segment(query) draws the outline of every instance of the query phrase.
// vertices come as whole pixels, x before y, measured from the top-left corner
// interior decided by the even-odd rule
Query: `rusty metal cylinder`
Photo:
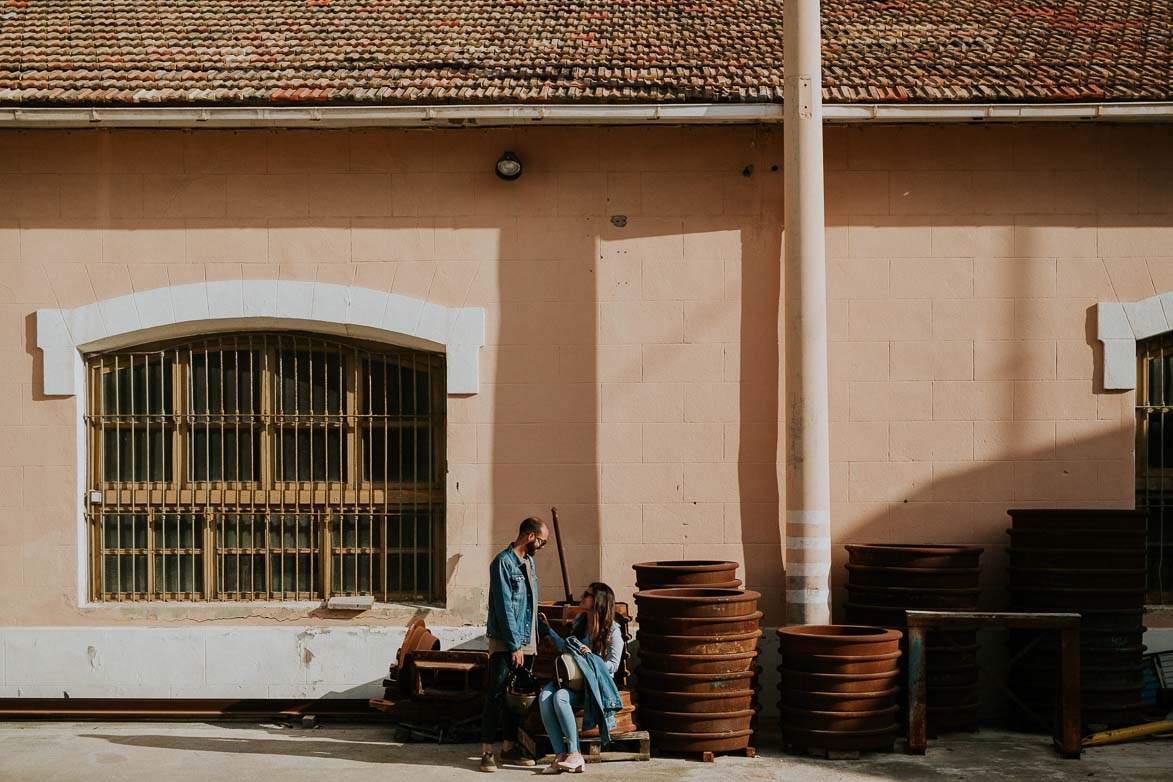
[[[641,629],[636,636],[642,650],[654,650],[654,653],[691,655],[721,655],[745,652],[756,652],[762,634],[760,630],[729,635],[692,636],[688,635],[660,635],[649,632],[645,632]]]
[[[671,588],[636,592],[635,597],[639,616],[664,619],[683,619],[744,618],[756,612],[760,593],[751,590],[708,588]]]
[[[632,566],[636,573],[637,588],[641,591],[666,588],[687,588],[694,587],[717,588],[738,588],[742,583],[735,578],[738,563],[730,561],[706,560],[665,560],[637,563]]]
[[[867,750],[891,748],[900,731],[899,715],[901,632],[878,627],[839,625],[813,625],[777,629],[782,663],[780,667],[779,703],[783,741],[789,747],[801,749]]]
[[[666,636],[685,636],[699,638],[715,639],[755,632],[759,630],[763,613],[758,611],[740,616],[687,618],[648,614],[641,612],[639,616],[639,624],[641,631]]]
[[[1117,727],[1140,721],[1142,714],[1144,606],[1145,592],[1145,535],[1147,516],[1143,511],[1104,509],[1011,509],[1009,588],[1013,610],[1048,612],[1078,612],[1081,616],[1080,644],[1082,721],[1086,730]],[[1010,686],[1020,704],[1014,705],[1015,722],[1024,729],[1049,730],[1059,689],[1054,670],[1058,659],[1058,642],[1049,634],[1018,630],[1010,634],[1011,654],[1020,656],[1010,671]]]
[[[845,546],[849,552],[846,617],[849,622],[906,630],[905,611],[911,609],[946,611],[972,611],[979,607],[982,547],[954,545],[859,544]],[[976,631],[929,633],[926,640],[927,728],[930,733],[976,730],[980,696]]]
[[[700,715],[750,709],[754,699],[754,691],[750,688],[700,695],[693,693],[671,692],[660,691],[641,683],[639,687],[639,698],[641,725],[645,725],[642,715],[651,710],[656,710],[677,713],[694,713]]]
[[[657,724],[665,731],[689,734],[695,733],[736,732],[749,729],[755,714],[754,710],[748,709],[726,712],[709,712],[702,714],[683,712],[664,712],[645,708],[642,713],[644,720]]]
[[[661,653],[644,650],[640,652],[641,666],[649,672],[694,674],[722,674],[749,671],[754,659],[758,656],[756,651],[727,654],[683,654]]]
[[[704,673],[686,673],[653,671],[642,666],[635,671],[641,683],[662,691],[672,691],[685,693],[714,694],[731,691],[737,691],[752,687],[756,674],[752,671],[716,674]]]
[[[704,568],[685,573],[680,577],[711,579],[707,583],[671,588],[642,589],[634,595],[638,611],[640,668],[636,669],[640,727],[650,733],[653,748],[672,751],[695,752],[740,750],[749,746],[756,707],[757,669],[755,665],[762,613],[757,608],[759,592],[713,586],[730,581],[734,571],[719,568],[736,564],[715,562],[643,563],[635,566],[641,585],[654,577],[661,578],[668,565]],[[656,571],[648,576],[647,566]]]

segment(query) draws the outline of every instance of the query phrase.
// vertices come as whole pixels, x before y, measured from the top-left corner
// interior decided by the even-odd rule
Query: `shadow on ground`
[[[122,778],[151,774],[171,779],[192,778],[227,779],[258,778],[258,774],[291,782],[320,778],[321,772],[345,772],[348,779],[384,778],[390,765],[412,772],[413,782],[429,782],[476,774],[477,745],[398,744],[390,740],[387,726],[329,725],[312,731],[246,723],[184,724],[55,724],[0,727],[0,747],[13,770],[41,767],[46,773],[37,779],[56,779],[54,765],[77,769],[93,763],[118,765]],[[1062,760],[1052,751],[1049,737],[987,729],[975,734],[958,734],[931,741],[926,756],[905,755],[899,743],[892,753],[865,753],[860,759],[831,761],[782,753],[776,725],[768,722],[755,737],[759,758],[721,757],[712,765],[678,757],[654,759],[647,763],[606,763],[588,769],[597,779],[678,782],[713,779],[719,773],[743,782],[801,779],[805,782],[870,782],[874,780],[946,780],[971,779],[1013,782],[1030,779],[1065,780],[1090,779],[1168,780],[1173,763],[1173,741],[1159,740],[1086,750],[1082,760]],[[42,742],[69,749],[57,754],[37,749]],[[251,757],[216,760],[206,752]],[[537,769],[517,769],[508,771],[536,773]],[[119,754],[110,753],[110,744],[120,748]],[[151,750],[168,750],[163,756]]]

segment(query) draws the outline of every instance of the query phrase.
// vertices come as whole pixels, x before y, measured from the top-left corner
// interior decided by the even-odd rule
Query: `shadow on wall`
[[[32,313],[37,307],[72,307],[137,291],[203,281],[270,278],[358,285],[449,305],[486,307],[490,342],[481,352],[482,393],[450,402],[446,573],[450,608],[463,617],[482,612],[487,561],[511,539],[521,518],[560,508],[574,594],[601,577],[630,600],[634,560],[704,556],[744,560],[750,585],[781,584],[776,473],[777,325],[781,134],[774,128],[566,128],[432,131],[98,131],[15,134],[22,147],[11,216],[19,220],[18,271],[5,283],[23,318],[24,375],[37,378],[31,392],[32,410],[61,429],[35,438],[63,469],[74,464],[73,400],[44,397]],[[556,557],[550,548],[539,559],[544,598],[562,597]],[[506,148],[518,153],[526,170],[516,183],[496,178],[492,164]],[[755,335],[750,345],[738,345],[739,324]],[[72,520],[61,517],[61,538],[72,539]]]
[[[482,394],[492,413],[477,426],[478,457],[488,477],[488,503],[481,506],[481,533],[491,529],[490,557],[514,537],[518,521],[531,514],[549,520],[550,505],[558,506],[573,598],[592,580],[606,580],[628,602],[635,587],[631,563],[647,559],[728,558],[746,563],[745,581],[774,588],[766,602],[780,602],[782,574],[775,456],[777,409],[777,326],[781,193],[780,136],[767,130],[562,130],[489,131],[487,148],[513,149],[527,167],[520,181],[487,185],[500,205],[517,213],[516,236],[500,242],[496,302],[490,304],[489,328],[499,344],[485,348],[485,371],[492,374]],[[549,547],[538,559],[544,599],[564,599],[556,551]],[[578,217],[532,217],[552,212],[552,203],[516,196],[558,172],[557,204]],[[738,332],[754,335],[739,346]],[[695,146],[709,155],[683,154]]]
[[[4,286],[24,317],[24,376],[31,376],[38,445],[66,468],[74,464],[73,401],[43,397],[31,311],[40,306],[70,307],[139,290],[206,280],[273,277],[359,285],[458,306],[485,306],[490,339],[481,356],[482,392],[449,404],[448,604],[463,616],[481,612],[487,561],[511,539],[521,518],[560,507],[574,593],[601,577],[630,599],[634,560],[688,557],[739,559],[747,585],[766,592],[767,624],[780,622],[783,583],[777,458],[780,369],[778,359],[782,199],[781,132],[775,128],[528,128],[447,132],[95,131],[36,135],[14,186],[22,263]],[[1173,287],[1142,261],[1152,250],[1135,229],[1173,225],[1165,190],[1137,183],[1155,137],[1150,129],[1086,129],[1092,154],[1108,161],[1080,169],[1069,146],[1035,143],[1027,128],[828,129],[828,261],[833,374],[845,341],[871,341],[878,349],[947,350],[968,344],[970,374],[953,380],[883,377],[880,383],[831,382],[833,430],[861,422],[878,430],[867,459],[833,442],[834,540],[990,539],[1010,504],[1132,503],[1126,395],[1088,393],[1088,382],[1031,368],[1064,361],[1057,349],[1090,362],[1089,307],[1101,297],[1131,300]],[[884,297],[898,274],[928,286],[898,306],[928,331],[918,338],[853,331],[852,308],[876,306],[875,270],[882,269]],[[928,400],[927,412],[899,418],[867,403],[874,396]],[[1024,340],[984,365],[997,380],[975,379],[976,346]],[[516,151],[526,168],[520,180],[502,183],[491,168],[505,149]],[[562,596],[553,548],[538,558],[544,598]],[[1002,138],[1049,160],[1001,160]],[[947,137],[953,159],[928,161],[929,140]],[[924,238],[926,251],[908,262],[908,238]],[[55,511],[64,540],[74,536],[73,519]],[[976,288],[978,256],[992,262]],[[56,506],[26,486],[24,500]],[[1091,487],[1110,487],[1115,495],[1090,497]],[[1110,143],[1106,133],[1126,134],[1130,143]],[[1075,273],[1057,282],[1059,266]]]

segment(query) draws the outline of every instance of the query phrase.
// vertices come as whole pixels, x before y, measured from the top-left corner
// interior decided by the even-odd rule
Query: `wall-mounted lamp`
[[[497,176],[504,180],[509,181],[516,180],[521,176],[522,170],[522,164],[518,157],[511,151],[505,151],[496,162],[495,169]]]

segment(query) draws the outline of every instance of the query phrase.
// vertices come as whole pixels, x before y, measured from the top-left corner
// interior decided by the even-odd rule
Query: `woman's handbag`
[[[563,652],[554,662],[554,680],[556,688],[578,691],[583,690],[585,678],[574,653],[570,652]]]

